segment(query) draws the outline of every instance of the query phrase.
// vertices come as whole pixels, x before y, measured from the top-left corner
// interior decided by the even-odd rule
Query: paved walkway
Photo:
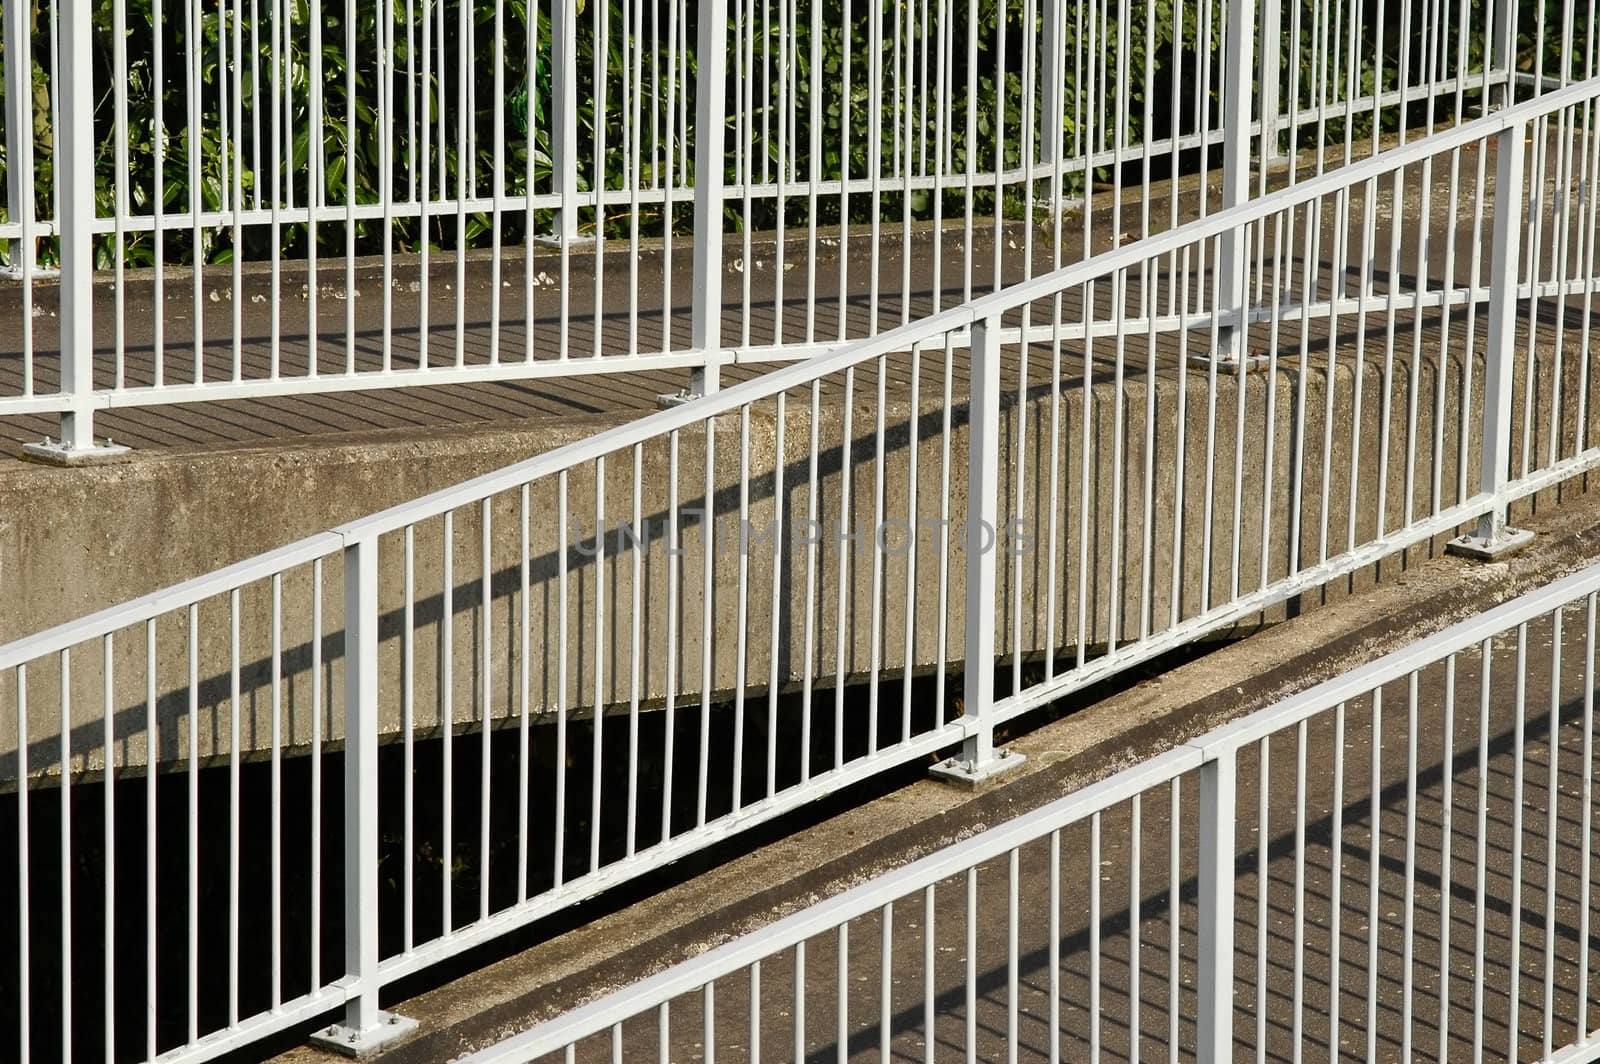
[[[1585,961],[1591,988],[1600,983],[1600,943],[1582,938],[1584,900],[1594,907],[1583,865],[1583,831],[1596,822],[1582,804],[1594,767],[1584,763],[1585,618],[1579,607],[1565,612],[1559,664],[1552,665],[1553,630],[1548,620],[1528,626],[1525,676],[1527,713],[1519,794],[1515,697],[1518,662],[1515,633],[1494,644],[1486,729],[1480,732],[1480,653],[1462,653],[1455,668],[1453,724],[1446,728],[1444,666],[1427,669],[1419,677],[1415,724],[1408,729],[1409,692],[1403,682],[1385,689],[1380,713],[1366,697],[1345,707],[1343,790],[1334,792],[1333,712],[1310,722],[1301,783],[1293,730],[1240,757],[1235,1039],[1236,1059],[1326,1059],[1334,983],[1339,986],[1338,1060],[1402,1060],[1539,1057],[1547,1014],[1557,1049],[1596,1023],[1596,1006],[1578,999]],[[1177,878],[1171,876],[1172,793],[1163,786],[1143,797],[1137,843],[1127,803],[1101,817],[1099,867],[1089,867],[1089,823],[1061,833],[1059,1033],[1050,1028],[1049,848],[1042,840],[1018,854],[1017,971],[1008,968],[1008,868],[1004,857],[979,869],[976,925],[966,926],[966,878],[959,876],[935,888],[931,954],[920,893],[852,925],[843,972],[832,932],[811,939],[805,951],[802,1040],[807,1061],[877,1059],[886,1031],[892,1059],[1043,1060],[1057,1038],[1061,1060],[1166,1060],[1174,1032],[1183,1059],[1193,1053],[1196,988],[1196,780],[1179,784]],[[759,1059],[789,1058],[795,1044],[795,958],[788,952],[761,965],[759,1023],[750,1024],[750,980],[737,974],[715,985],[715,1043],[719,1059],[749,1059],[752,1033],[760,1036]],[[671,1009],[667,1060],[710,1059],[702,1036],[703,997],[694,993]],[[657,1060],[659,1017],[653,1012],[622,1027],[627,1060]],[[1172,917],[1176,909],[1179,939],[1176,1010],[1170,994]],[[1296,865],[1296,811],[1304,796],[1305,864]],[[577,1059],[608,1060],[609,1037],[584,1044]],[[1098,1032],[1090,1024],[1094,965],[1100,981]],[[924,994],[931,994],[937,1016],[931,1039],[924,1027]],[[1090,879],[1099,879],[1099,923],[1090,918]],[[1515,1055],[1511,1033],[1513,970],[1518,971]],[[1485,876],[1482,918],[1477,907],[1480,846]],[[1417,769],[1413,801],[1407,762],[1413,741]],[[1380,726],[1380,757],[1372,759],[1374,721]],[[846,987],[847,1015],[838,1015],[838,986]],[[1551,714],[1551,675],[1558,677],[1557,710]],[[890,998],[879,997],[887,962]],[[1483,934],[1481,981],[1476,937]]]
[[[285,378],[306,374],[313,347],[320,372],[415,366],[422,362],[422,309],[428,313],[426,365],[487,365],[498,332],[500,361],[522,361],[529,351],[525,294],[533,292],[533,368],[523,379],[427,387],[336,392],[111,410],[96,415],[97,432],[142,450],[196,448],[315,438],[356,431],[417,429],[533,418],[645,413],[687,383],[688,369],[576,373],[553,362],[564,343],[572,358],[620,359],[628,353],[688,349],[692,283],[690,246],[681,238],[669,257],[659,246],[644,247],[633,264],[625,242],[608,242],[605,256],[574,252],[568,257],[564,300],[560,251],[536,248],[529,288],[521,249],[507,249],[501,261],[498,309],[488,256],[474,253],[459,274],[452,258],[435,256],[424,301],[418,263],[398,256],[388,280],[389,309],[381,263],[363,259],[353,267],[348,301],[345,262],[324,258],[319,277],[314,345],[306,272],[284,266],[275,303],[270,275],[252,265],[236,290],[229,267],[208,269],[200,281],[200,366],[195,353],[196,295],[192,275],[170,274],[163,293],[163,380],[177,384],[263,378],[271,375],[273,307],[278,307],[277,365]],[[724,343],[730,346],[833,342],[840,335],[863,336],[994,289],[998,259],[1003,284],[1023,278],[1029,235],[1023,225],[978,217],[969,243],[958,221],[945,231],[937,272],[931,230],[884,226],[874,258],[871,227],[859,225],[809,246],[804,230],[792,231],[780,254],[774,240],[754,240],[747,253],[741,238],[730,237],[726,253]],[[146,387],[156,380],[153,277],[130,272],[121,304],[109,282],[96,288],[97,386]],[[54,290],[41,283],[34,292],[34,388],[47,393],[58,385],[53,351],[59,341]],[[1080,215],[1063,222],[1059,259],[1048,221],[1032,230],[1033,273],[1081,258],[1085,245]],[[1116,218],[1106,194],[1091,219],[1092,249],[1100,253],[1138,233],[1141,212],[1130,196]],[[1428,273],[1436,281],[1445,272],[1447,168],[1434,167]],[[52,414],[0,418],[0,455],[59,430]],[[22,390],[21,332],[7,329],[0,338],[0,396]],[[1472,211],[1455,215],[1457,283],[1470,278]],[[1418,224],[1401,235],[1399,291],[1414,290]],[[1289,242],[1285,287],[1303,284],[1305,249],[1299,237]],[[1332,210],[1321,212],[1325,237],[1316,254],[1326,286],[1334,243]],[[1209,265],[1196,257],[1184,265],[1196,295],[1209,285]],[[13,284],[0,291],[0,316],[22,313],[19,290]],[[1475,151],[1462,155],[1462,196],[1475,195]],[[1377,290],[1388,283],[1386,230],[1379,229]],[[1369,318],[1369,357],[1380,356],[1385,321]],[[1169,202],[1163,196],[1150,204],[1154,232],[1169,224]],[[1280,325],[1280,351],[1299,354],[1295,322]],[[1112,285],[1096,285],[1101,321],[1111,318]],[[759,364],[727,367],[723,380],[732,383],[762,371]],[[1179,221],[1198,215],[1193,187],[1180,196]],[[1171,368],[1177,357],[1175,336],[1165,336],[1157,360]],[[1425,348],[1441,343],[1438,319],[1424,321]],[[1420,167],[1404,192],[1412,207],[1420,205]],[[1134,273],[1126,284],[1130,310],[1137,306],[1140,278]],[[1109,371],[1112,344],[1097,346],[1094,359]],[[1352,233],[1348,262],[1362,262],[1359,231]],[[1080,374],[1082,358],[1068,353],[1062,372]],[[1081,301],[1068,299],[1065,320],[1081,320]],[[1129,364],[1143,366],[1143,342],[1130,345]],[[1383,186],[1374,202],[1387,212],[1393,188]],[[1269,342],[1265,325],[1251,339],[1258,351]],[[1272,284],[1270,257],[1254,283]],[[1318,326],[1311,347],[1326,344],[1326,328]],[[1363,198],[1352,201],[1352,218],[1359,219]],[[1273,229],[1267,240],[1293,236]]]

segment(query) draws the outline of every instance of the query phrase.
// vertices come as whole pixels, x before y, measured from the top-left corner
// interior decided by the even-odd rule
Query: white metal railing
[[[19,940],[20,1058],[54,1057],[63,1039],[104,1038],[150,1059],[204,1059],[344,1003],[343,1038],[372,1042],[389,1029],[378,995],[392,981],[888,767],[959,745],[952,772],[995,770],[994,727],[1026,710],[1408,547],[1471,525],[1493,546],[1513,502],[1600,463],[1590,432],[1588,325],[1562,311],[1591,297],[1595,233],[1595,186],[1564,165],[1540,172],[1542,145],[1586,143],[1600,82],[1583,82],[637,421],[253,559],[0,648],[0,719],[13,721]],[[1197,267],[1230,237],[1248,260],[1271,245],[1259,322]],[[1396,208],[1421,176],[1478,170],[1478,184],[1414,213]],[[1415,274],[1398,267],[1408,239],[1446,224],[1466,235],[1425,249]],[[860,521],[868,551],[791,533]],[[1231,340],[1267,362],[1187,364]],[[1337,249],[1296,276],[1285,251],[1297,243]],[[1001,529],[1036,543],[1027,555],[984,547]],[[877,539],[890,526],[917,531],[904,551]],[[163,967],[160,942],[182,943],[186,964]],[[1363,295],[1352,310],[1340,288],[1354,269]],[[647,538],[597,536],[620,518]],[[956,660],[966,663],[958,701],[944,683]],[[104,1018],[88,1035],[73,1019],[87,1008]]]
[[[1268,162],[1313,145],[1316,169],[1373,151],[1384,130],[1426,131],[1507,95],[1510,44],[1523,37],[1536,89],[1594,69],[1592,49],[1579,55],[1532,4],[1403,4],[1369,24],[1360,4],[1275,5],[1213,0],[1169,5],[1021,0],[990,7],[934,2],[833,8],[823,3],[678,0],[532,6],[533,21],[500,3],[382,2],[369,28],[360,4],[117,0],[111,26],[96,25],[85,0],[45,0],[37,26],[18,3],[5,8],[7,209],[0,232],[18,276],[0,295],[14,328],[0,342],[0,416],[59,415],[67,457],[94,444],[95,413],[124,407],[631,370],[690,371],[703,392],[728,363],[804,357],[1080,258],[1088,251],[1230,206],[1265,187]],[[1097,182],[1140,200],[1064,225],[1061,208]],[[1224,283],[1237,283],[1248,267],[1224,240]]]
[[[1600,1060],[1592,968],[1596,610],[1600,567],[1591,567],[1443,630],[1018,817],[963,839],[461,1059],[466,1064],[629,1058],[710,1060],[725,1041],[754,1060],[784,1052],[796,1060],[859,1054],[1070,1059],[1149,1058],[1221,1061],[1331,1052],[1374,1059]]]

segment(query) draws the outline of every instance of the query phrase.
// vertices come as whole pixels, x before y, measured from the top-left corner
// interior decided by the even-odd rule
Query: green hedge
[[[361,0],[353,28],[345,26],[345,4],[302,0],[226,0],[199,19],[201,125],[197,181],[191,173],[188,129],[190,12],[169,0],[127,0],[126,70],[115,64],[112,0],[96,0],[97,196],[101,215],[113,214],[118,166],[112,80],[127,84],[127,183],[136,214],[154,207],[157,115],[165,126],[164,198],[167,211],[220,210],[236,177],[248,204],[271,205],[274,179],[302,205],[311,180],[314,148],[309,91],[321,68],[325,119],[319,131],[328,203],[379,202],[381,131],[391,129],[394,188],[406,191],[413,178],[406,161],[423,153],[407,92],[417,91],[416,122],[426,119],[432,131],[426,162],[435,197],[440,183],[453,195],[465,164],[485,196],[494,165],[492,133],[497,106],[505,123],[504,189],[517,196],[527,187],[530,149],[535,192],[550,191],[550,7],[537,7],[533,76],[528,73],[528,9],[521,0],[454,0],[430,7],[435,68],[422,79],[421,0]],[[678,121],[668,145],[664,106],[669,87],[692,124],[696,59],[690,47],[676,78],[668,68],[667,34],[694,43],[698,4],[688,4],[687,24],[672,27],[649,5],[607,0],[604,34],[596,34],[594,12],[580,0],[578,30],[580,188],[593,178],[597,119],[608,132],[599,179],[609,188],[628,187],[629,145],[620,141],[625,113],[623,27],[644,44],[641,179],[646,185],[666,177],[667,161],[649,150],[658,136],[678,172],[694,163]],[[917,145],[935,117],[923,111],[921,85],[914,101],[892,100],[897,19],[920,41],[929,4],[899,2],[882,6],[883,95],[875,99],[869,82],[873,5],[821,0],[822,177],[869,175],[871,112],[882,113],[880,148],[888,166],[905,127],[907,105]],[[963,173],[971,149],[979,172],[993,168],[999,135],[1004,133],[1006,167],[1020,164],[1025,20],[1020,0],[977,0],[977,63],[969,85],[967,11],[952,1],[951,155],[947,168]],[[763,123],[776,130],[779,26],[775,10],[752,28],[730,21],[729,112],[738,113],[750,86],[755,147],[777,171],[777,137],[759,138]],[[1143,69],[1147,35],[1153,38],[1153,136],[1170,132],[1172,4],[1152,5],[1154,26],[1146,26],[1147,5],[1134,3],[1126,35],[1131,69]],[[45,1],[28,0],[33,17],[36,186],[42,198],[53,180]],[[283,151],[287,166],[254,170],[253,158],[270,159],[274,15],[289,4],[287,80],[293,141]],[[396,250],[487,246],[491,219],[477,214],[459,232],[455,218],[435,219],[425,233],[414,218],[397,221],[391,234]],[[1117,70],[1120,29],[1104,12],[1080,2],[1068,4],[1068,54],[1080,44]],[[237,248],[229,228],[202,230],[198,258],[212,263],[268,257],[273,237],[268,226],[251,226]],[[794,38],[797,91],[794,145],[810,143],[811,18],[803,6]],[[219,66],[222,32],[231,56],[236,31],[248,61],[237,71],[243,102],[252,103],[257,77],[264,94],[262,113],[242,107],[238,135],[222,141],[222,119],[233,127],[234,74]],[[1193,77],[1199,24],[1193,0],[1184,0],[1182,109],[1187,129],[1196,105]],[[472,77],[475,159],[459,158],[458,63],[476,56]],[[382,125],[377,116],[379,33],[392,33],[394,109]],[[637,223],[624,209],[598,218],[585,208],[580,227],[620,237]],[[148,265],[156,258],[152,233],[126,234],[122,254],[129,266]],[[309,239],[305,226],[283,226],[277,243],[287,257],[305,256]],[[342,254],[347,240],[342,222],[317,226],[319,253]],[[197,253],[190,233],[168,233],[164,259],[189,262]],[[372,253],[382,247],[382,223],[357,222],[357,253]],[[1128,105],[1128,143],[1142,140],[1143,98],[1135,82]],[[658,206],[640,213],[641,235],[660,235],[670,223]],[[764,230],[776,223],[776,202],[761,199],[748,224]],[[529,220],[520,212],[506,217],[502,238],[520,242]],[[496,37],[504,34],[504,93],[497,93],[493,73]],[[735,181],[740,138],[730,118],[728,181]],[[1391,82],[1402,35],[1394,26],[1384,48]],[[803,196],[784,204],[789,225],[807,221]],[[600,38],[604,107],[597,115],[594,64]],[[893,194],[879,205],[885,219],[900,219],[906,206]],[[1301,97],[1313,99],[1311,55],[1301,63]],[[870,219],[870,198],[853,196],[850,221]],[[99,265],[113,264],[116,244],[109,235],[97,244]],[[932,216],[931,197],[918,193],[909,207],[916,218]],[[840,221],[835,197],[818,205],[820,224]],[[158,89],[152,57],[159,32],[166,67]],[[756,52],[754,76],[737,69],[739,47]],[[320,54],[312,56],[309,26],[314,17],[322,27]],[[669,219],[674,232],[687,231],[690,212],[682,207]],[[1079,73],[1068,58],[1067,100],[1074,100]],[[851,69],[850,99],[840,99],[847,47]],[[1070,102],[1062,133],[1073,143],[1076,115]],[[1019,189],[1002,207],[1014,217],[1023,211]],[[983,189],[975,207],[992,213],[993,189]],[[944,204],[946,214],[965,209],[958,190]],[[970,105],[977,139],[964,143]],[[1284,49],[1291,50],[1289,12],[1284,12]],[[1316,7],[1303,0],[1306,36]],[[1374,80],[1371,62],[1362,67],[1363,89]],[[534,227],[547,231],[552,220],[536,212]],[[1210,45],[1220,49],[1220,26],[1212,26]],[[355,82],[353,124],[346,85]],[[531,117],[532,141],[517,131]],[[46,241],[40,252],[47,263],[55,252]],[[353,65],[344,43],[353,30]],[[730,208],[731,225],[746,220]],[[1342,84],[1343,69],[1327,72]]]

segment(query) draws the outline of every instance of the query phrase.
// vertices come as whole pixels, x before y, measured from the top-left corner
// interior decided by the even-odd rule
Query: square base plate
[[[992,759],[984,763],[974,764],[958,756],[947,759],[931,767],[930,775],[940,780],[968,787],[975,787],[999,775],[1020,767],[1026,760],[1026,756],[1006,749],[996,750]]]
[[[1269,355],[1257,352],[1246,356],[1243,361],[1245,371],[1265,369],[1271,361]],[[1186,358],[1191,368],[1205,369],[1213,360],[1208,353],[1198,353],[1190,352]],[[1215,360],[1219,376],[1237,372],[1239,365],[1236,361],[1223,357],[1219,357]],[[1280,359],[1280,365],[1284,365],[1284,360]]]
[[[694,392],[687,389],[671,394],[658,394],[657,399],[658,408],[666,409],[681,406],[704,397],[702,393]]]
[[[116,445],[109,442],[86,448],[71,448],[66,443],[47,440],[42,443],[25,444],[23,448],[24,456],[28,459],[46,464],[61,466],[88,466],[114,463],[125,460],[130,456],[130,448],[123,445]]]
[[[1489,542],[1475,535],[1464,535],[1448,542],[1445,549],[1448,553],[1477,560],[1492,560],[1516,551],[1526,546],[1534,538],[1534,533],[1530,530],[1505,527],[1499,539]]]
[[[378,1014],[379,1024],[364,1032],[359,1032],[343,1024],[335,1024],[317,1031],[310,1036],[310,1041],[314,1044],[352,1058],[361,1058],[416,1031],[418,1020],[385,1011]]]
[[[535,246],[547,248],[559,249],[564,246],[572,248],[592,248],[596,242],[596,238],[591,234],[576,234],[565,238],[558,234],[536,234],[532,241]]]

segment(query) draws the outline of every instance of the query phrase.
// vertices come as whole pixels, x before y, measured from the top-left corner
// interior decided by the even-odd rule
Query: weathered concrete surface
[[[401,533],[380,542],[380,714],[384,733],[436,731],[448,711],[455,726],[556,710],[730,699],[742,686],[753,699],[775,679],[780,690],[961,667],[965,593],[966,381],[955,375],[949,434],[940,405],[942,367],[927,368],[915,409],[901,380],[886,379],[882,406],[871,366],[858,371],[848,409],[840,379],[825,382],[814,427],[807,392],[788,397],[779,464],[773,404],[752,407],[747,433],[737,413],[678,434],[675,490],[669,438],[626,451],[533,484],[527,492],[527,596],[522,591],[523,500],[516,490],[451,514],[448,560],[443,520],[428,519]],[[1364,365],[1358,406],[1352,365],[1325,372],[1163,373],[1126,379],[1120,412],[1110,381],[1092,383],[1085,464],[1085,390],[1068,380],[1058,398],[1043,384],[1003,406],[1001,528],[1018,520],[1033,548],[1016,556],[1002,537],[997,605],[1000,652],[1030,660],[1128,641],[1217,607],[1290,571],[1291,515],[1297,515],[1300,566],[1369,542],[1383,530],[1424,515],[1458,500],[1463,359],[1422,359],[1413,432],[1409,370],[1396,365],[1386,406],[1381,363]],[[154,589],[171,574],[203,571],[594,432],[609,421],[596,419],[409,440],[375,437],[354,444],[141,459],[128,465],[70,472],[18,466],[0,472],[0,495],[17,500],[0,528],[0,565],[11,637]],[[274,670],[273,586],[260,580],[239,590],[239,659],[233,660],[227,589],[198,607],[198,751],[202,758],[227,753],[237,683],[242,746],[260,753],[270,744],[274,700],[288,748],[309,744],[317,710],[324,740],[342,736],[342,560],[335,544],[321,567],[320,621],[313,610],[311,565],[283,576]],[[155,683],[161,759],[188,756],[188,618],[181,608],[156,623]],[[117,761],[145,761],[146,633],[135,627],[113,640]],[[74,763],[100,763],[105,684],[98,641],[73,653]],[[60,720],[56,661],[29,667],[30,766],[53,763]],[[1535,362],[1534,467],[1547,457],[1552,365]],[[868,547],[878,514],[881,457],[882,517],[924,523],[906,552],[904,527],[885,532],[886,552]],[[709,605],[705,526],[688,512],[705,509],[707,438],[714,454]],[[1563,455],[1575,450],[1577,403],[1564,403],[1556,420]],[[556,516],[563,491],[570,520],[564,571]],[[1361,571],[1321,597],[1367,587],[1379,572]],[[16,687],[0,686],[0,720],[15,721]],[[1476,446],[1468,442],[1464,480],[1471,495],[1478,481]],[[1563,363],[1563,394],[1576,395],[1581,361]],[[680,558],[666,530],[676,490]],[[1482,361],[1473,360],[1473,417],[1480,406]],[[0,724],[0,751],[15,751],[15,727]],[[819,442],[814,496],[809,453],[813,427]],[[1052,474],[1056,480],[1055,553],[1050,552]],[[596,557],[596,518],[612,530]],[[638,599],[639,661],[630,654]],[[616,533],[619,518],[647,542]],[[861,530],[855,543],[840,542],[837,530]],[[740,519],[756,532],[741,549]],[[1283,604],[1252,620],[1283,617]],[[1303,403],[1304,437],[1293,427]]]
[[[1076,709],[1071,715],[1009,739],[1028,761],[979,793],[921,780],[864,803],[851,795],[798,821],[756,850],[705,865],[692,863],[632,901],[586,913],[581,926],[558,934],[463,977],[385,1004],[422,1021],[418,1037],[379,1058],[401,1064],[454,1058],[678,962],[1001,820],[1017,817],[1108,774],[1590,563],[1600,554],[1600,505],[1589,495],[1524,518],[1540,534],[1524,553],[1490,565],[1434,556],[1357,596],[1336,601]],[[1286,981],[1270,987],[1268,1028],[1277,1047],[1290,1031],[1289,973],[1281,967],[1292,924],[1292,863],[1279,852],[1293,831],[1291,803],[1273,811],[1272,970]],[[980,1059],[993,1059],[1004,1024],[1004,968],[989,969],[1005,956],[1003,903],[981,927]],[[1146,949],[1164,951],[1162,802],[1146,807],[1147,855]],[[736,1053],[748,1030],[736,978],[718,993],[718,1046]],[[1384,899],[1396,911],[1404,787],[1396,804],[1386,803]],[[1346,882],[1345,963],[1365,963],[1366,893]],[[1243,958],[1241,1002],[1246,1011],[1253,996],[1253,889],[1246,872],[1238,901]],[[869,976],[852,1008],[853,1030],[876,1023],[876,938],[867,934],[858,973]],[[1063,943],[1063,986],[1081,988],[1064,1006],[1069,1037],[1081,1037],[1082,942]],[[816,1035],[831,1037],[832,966],[819,957],[813,986],[828,999],[812,1001]],[[1433,965],[1437,926],[1425,923],[1436,887],[1419,879],[1418,960]],[[1385,781],[1404,769],[1404,720],[1385,722]],[[1106,824],[1105,874],[1117,883],[1127,866],[1120,826]],[[1364,867],[1366,825],[1357,809],[1346,816],[1351,867]],[[1147,1033],[1161,1034],[1164,977],[1147,978]],[[1273,793],[1293,794],[1293,753],[1274,748]],[[1504,847],[1505,781],[1495,769],[1492,855]],[[1308,1023],[1324,990],[1325,952],[1316,952],[1308,985]],[[1255,816],[1254,760],[1241,760],[1241,810]],[[1067,883],[1066,933],[1084,918],[1080,879]],[[1459,987],[1472,984],[1460,955],[1471,948],[1470,923],[1453,932]],[[1314,804],[1327,799],[1329,766],[1314,760],[1308,767]],[[698,1002],[689,1002],[674,1023],[675,1037],[699,1035]],[[773,1001],[770,1045],[787,1047],[785,1001]],[[282,1054],[280,1064],[308,1064],[337,1058],[306,1046]],[[1362,765],[1362,715],[1352,709],[1347,757]],[[1476,712],[1458,711],[1458,751],[1471,751]],[[1495,922],[1487,932],[1488,963],[1503,969],[1505,944]],[[1104,1001],[1113,1030],[1126,1030],[1126,1000],[1109,993]],[[1394,1056],[1395,1017],[1383,1008],[1379,1048]],[[1462,835],[1456,876],[1470,892],[1470,838]],[[1496,994],[1487,1021],[1492,1039],[1503,1035],[1504,1008]],[[1470,833],[1469,793],[1457,794],[1456,831]],[[1383,950],[1382,986],[1400,978],[1393,951]],[[961,960],[961,919],[940,920],[954,937],[952,965]],[[1185,906],[1183,950],[1193,959],[1193,912]],[[1031,990],[1023,1021],[1037,1034],[1038,996]],[[1107,931],[1107,973],[1126,951]],[[782,964],[774,964],[763,982],[781,999]],[[1426,766],[1438,758],[1435,732],[1422,737]],[[915,952],[921,938],[896,928],[896,943]],[[1309,898],[1326,898],[1313,864]],[[906,1008],[914,1013],[921,991],[904,987]],[[1045,976],[1029,967],[1023,983],[1036,990]],[[1458,1039],[1472,1022],[1458,1013],[1451,1020]],[[1535,676],[1529,686],[1530,706],[1545,697]],[[1549,655],[1534,632],[1535,659],[1544,667]],[[1515,679],[1496,655],[1497,684]],[[862,1056],[874,1051],[877,1039],[863,1034]],[[1391,711],[1404,715],[1404,693],[1395,694]],[[1107,886],[1107,913],[1122,904]],[[1567,655],[1572,670],[1581,669],[1582,654]],[[1582,637],[1574,614],[1566,636]],[[940,966],[940,994],[948,977],[961,978]],[[1328,938],[1314,914],[1307,927]],[[1004,868],[995,868],[991,888],[1003,881]],[[1418,849],[1426,861],[1437,839]],[[1460,705],[1478,703],[1462,688]],[[1530,831],[1543,814],[1528,813]]]

